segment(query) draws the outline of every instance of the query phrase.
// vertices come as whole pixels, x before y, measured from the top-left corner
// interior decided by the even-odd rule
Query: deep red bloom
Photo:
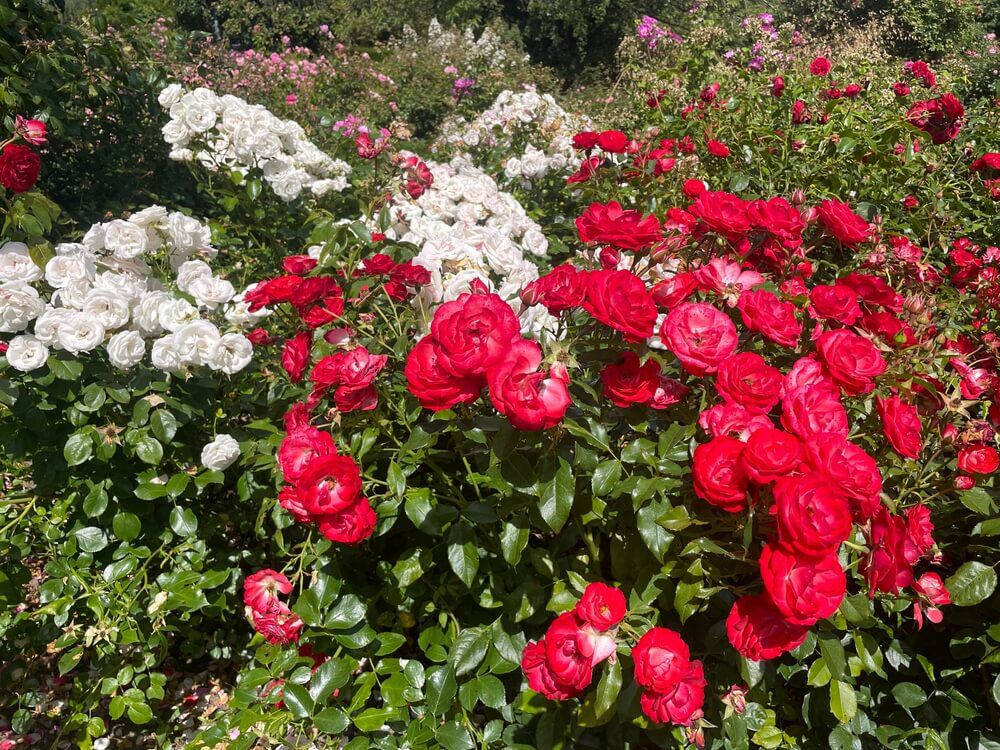
[[[766,594],[752,596],[744,596],[735,602],[726,621],[727,635],[732,646],[745,658],[756,661],[773,659],[800,646],[808,634],[808,626],[791,624],[776,607]]]
[[[911,124],[929,134],[934,144],[943,144],[955,138],[961,129],[965,112],[964,107],[960,101],[950,92],[933,99],[914,103],[907,112],[906,118]]]
[[[662,234],[659,220],[653,215],[643,216],[639,211],[622,209],[619,203],[612,201],[607,204],[592,203],[576,221],[577,227],[581,241],[585,243],[596,243],[633,251],[649,246],[662,238]]]
[[[883,506],[871,520],[868,541],[869,554],[863,559],[862,567],[869,585],[871,597],[877,591],[888,593],[898,593],[900,589],[912,584],[913,580],[912,566],[919,558],[919,551],[907,532],[906,523],[903,518],[893,515]]]
[[[846,411],[839,397],[839,391],[831,384],[819,383],[799,387],[786,392],[783,398],[781,422],[784,427],[806,441],[816,434],[823,433],[832,433],[844,436],[848,435],[849,427]]]
[[[665,319],[659,333],[661,340],[666,347],[677,356],[686,371],[697,376],[716,372],[723,361],[732,355],[738,345],[738,334],[735,326],[730,318],[712,305],[701,303],[684,303],[672,310]]]
[[[599,630],[607,630],[619,624],[625,616],[627,609],[625,597],[620,589],[598,582],[593,582],[588,585],[576,606],[576,612],[580,619],[590,624]]]
[[[431,324],[431,334],[439,347],[439,360],[443,368],[457,377],[474,376],[484,376],[488,369],[501,360],[513,341],[520,339],[520,324],[510,305],[495,294],[467,293],[460,295],[457,299],[443,304],[436,311]]]
[[[607,130],[600,133],[598,136],[596,145],[604,151],[611,153],[624,153],[628,145],[628,137],[622,131],[614,130]]]
[[[706,149],[713,155],[720,158],[727,158],[730,154],[730,150],[728,146],[716,140],[709,140],[706,144]]]
[[[1000,465],[1000,457],[994,447],[984,444],[977,444],[964,447],[958,451],[958,469],[971,474],[988,475],[996,472]]]
[[[540,347],[534,340],[522,339],[512,344],[499,362],[493,365],[487,373],[491,400],[498,412],[506,416],[514,427],[524,430],[539,430],[553,427],[561,421],[571,403],[568,388],[569,379],[565,367],[560,364],[554,365],[548,373],[538,371],[542,356]]]
[[[765,338],[785,347],[794,348],[797,344],[803,327],[796,317],[796,308],[792,303],[780,301],[773,293],[762,289],[744,292],[740,297],[738,304],[742,319],[749,329],[763,334]]]
[[[460,403],[469,403],[478,399],[486,380],[481,376],[455,376],[442,364],[447,352],[430,336],[424,336],[410,352],[404,370],[408,389],[418,400],[423,407],[435,411],[449,409]]]
[[[640,365],[638,356],[631,350],[624,353],[620,362],[607,364],[601,374],[604,396],[621,408],[627,408],[634,404],[646,404],[652,399],[659,385],[660,366],[653,358]]]
[[[588,274],[565,262],[538,279],[529,283],[521,293],[522,300],[527,304],[542,303],[550,313],[557,315],[566,310],[577,308],[582,304],[586,294]]]
[[[846,576],[835,554],[808,558],[779,546],[768,544],[762,550],[760,562],[761,577],[774,604],[791,623],[801,625],[810,625],[833,614],[839,606],[846,592]]]
[[[654,692],[665,693],[672,689],[684,676],[687,670],[690,658],[689,648],[677,632],[664,627],[654,627],[644,634],[632,650],[632,656],[635,667],[635,680],[642,687]]]
[[[817,348],[822,362],[834,381],[849,395],[858,395],[872,391],[874,387],[874,378],[884,373],[887,366],[881,354],[871,341],[846,329],[838,329],[823,333],[817,341]]]
[[[0,183],[6,188],[16,193],[24,192],[31,189],[36,183],[41,167],[41,160],[37,153],[24,144],[11,143],[4,146],[0,156]]]
[[[853,212],[848,204],[831,199],[823,201],[817,210],[818,217],[829,233],[845,245],[852,246],[865,241],[870,238],[871,226],[864,219]]]
[[[354,545],[370,537],[374,531],[377,519],[375,514],[367,498],[361,496],[347,507],[335,513],[318,515],[315,519],[318,529],[325,537],[334,542],[342,544]]]
[[[640,709],[652,721],[662,723],[672,723],[684,726],[690,726],[694,719],[700,715],[704,704],[704,693],[707,682],[704,677],[702,661],[692,660],[676,685],[668,691],[664,692],[645,690],[640,697]]]
[[[652,336],[657,316],[657,309],[643,281],[629,270],[603,270],[590,272],[587,278],[587,287],[583,307],[598,321],[625,334],[626,340],[641,341]]]
[[[817,285],[810,290],[811,311],[818,317],[838,322],[847,325],[851,325],[860,317],[862,312],[857,300],[857,294],[851,289],[843,285]]]
[[[827,476],[818,472],[808,472],[800,476],[777,479],[773,490],[778,524],[779,536],[782,546],[801,556],[816,557],[836,552],[840,545],[850,534],[852,523],[847,501],[836,486],[832,484]]]
[[[262,613],[286,613],[290,611],[285,603],[279,599],[279,595],[284,595],[290,593],[293,587],[287,577],[276,571],[269,569],[263,569],[245,578],[243,586],[244,594],[244,603],[255,612]]]
[[[830,482],[846,495],[852,502],[855,518],[860,521],[866,520],[875,514],[880,506],[880,497],[882,486],[882,477],[874,458],[861,448],[840,435],[819,433],[806,443],[806,450],[809,461],[813,468],[827,476]]]
[[[794,435],[771,427],[763,427],[752,432],[747,439],[741,458],[743,467],[750,479],[759,484],[765,484],[799,473],[803,458],[802,444]]]
[[[882,421],[883,432],[893,449],[901,456],[915,459],[919,457],[922,447],[920,419],[915,406],[905,402],[896,395],[884,398],[876,398],[876,409]]]
[[[730,437],[716,437],[707,443],[699,444],[693,453],[692,472],[695,494],[711,504],[728,512],[735,513],[746,509],[748,505],[747,495],[748,477],[742,461],[744,443]]]
[[[831,63],[826,57],[818,56],[811,61],[810,66],[810,73],[817,76],[825,76],[831,71]]]
[[[726,359],[718,368],[715,385],[720,395],[727,400],[742,405],[749,413],[767,413],[777,404],[781,397],[781,389],[783,377],[780,371],[766,363],[760,355],[750,352],[742,352]]]
[[[281,363],[293,383],[299,382],[302,378],[309,363],[310,351],[312,343],[312,336],[310,332],[303,331],[286,340],[283,349]]]
[[[360,497],[361,487],[360,469],[351,457],[333,454],[315,457],[306,465],[298,482],[302,503],[309,513],[317,516],[338,513],[352,504]]]

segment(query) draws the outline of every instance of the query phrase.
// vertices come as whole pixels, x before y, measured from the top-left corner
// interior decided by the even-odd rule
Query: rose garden
[[[643,3],[421,2],[354,8],[344,1],[63,3],[0,1],[0,196],[0,748],[556,749],[561,748],[1000,748],[1000,83],[1000,4],[937,0]]]

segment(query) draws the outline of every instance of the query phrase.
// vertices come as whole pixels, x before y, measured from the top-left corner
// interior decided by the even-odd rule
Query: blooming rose
[[[651,245],[662,237],[660,222],[655,216],[650,215],[643,217],[639,211],[622,209],[619,203],[612,201],[607,204],[592,203],[576,221],[581,242],[607,245],[626,250],[636,251]]]
[[[676,380],[666,376],[661,373],[658,377],[657,387],[649,404],[653,409],[665,409],[680,402],[691,391],[688,387]]]
[[[625,597],[620,589],[598,582],[593,582],[588,585],[576,606],[576,612],[580,619],[592,625],[599,630],[607,630],[619,624],[625,616],[627,610]]]
[[[748,476],[741,460],[744,449],[744,443],[730,437],[723,436],[714,438],[707,443],[698,445],[694,452],[692,470],[695,494],[709,503],[729,512],[739,512],[747,508],[747,496]]]
[[[722,296],[730,307],[734,306],[742,293],[764,282],[763,276],[751,268],[745,268],[739,263],[723,258],[716,257],[696,270],[694,274],[700,288],[713,291]]]
[[[238,442],[231,436],[227,434],[218,434],[215,439],[204,446],[201,453],[201,462],[207,469],[215,471],[223,471],[231,465],[239,457],[241,450]]]
[[[796,648],[804,641],[808,633],[808,627],[790,623],[771,601],[766,594],[752,596],[744,596],[735,602],[726,621],[727,635],[732,646],[745,658],[756,661],[772,659]]]
[[[901,311],[903,302],[902,296],[897,292],[883,279],[866,274],[853,272],[838,279],[835,284],[850,287],[864,302],[874,305],[878,305],[897,313]]]
[[[319,531],[328,539],[334,542],[351,545],[356,544],[370,537],[374,530],[376,522],[376,516],[367,498],[361,497],[346,508],[336,513],[318,515],[315,519]]]
[[[640,698],[640,708],[647,717],[654,722],[680,724],[688,727],[695,717],[699,716],[704,703],[704,691],[707,684],[705,679],[701,661],[695,660],[689,662],[686,671],[677,684],[668,692],[644,691]]]
[[[665,693],[671,690],[684,676],[687,670],[690,658],[689,648],[678,633],[668,628],[654,627],[642,636],[632,651],[632,656],[635,667],[635,680],[641,686],[653,692]]]
[[[263,569],[245,578],[243,586],[243,596],[245,605],[258,613],[278,612],[289,613],[289,608],[279,599],[279,595],[291,593],[293,586],[285,575],[270,569]]]
[[[825,76],[831,71],[831,63],[826,57],[818,56],[811,61],[809,66],[811,74],[818,76]]]
[[[850,534],[852,523],[847,501],[836,486],[830,483],[826,476],[817,472],[808,472],[800,476],[777,479],[773,490],[777,515],[779,535],[782,546],[803,556],[816,557],[836,552],[840,545]]]
[[[138,331],[131,330],[120,332],[112,335],[107,344],[107,350],[110,362],[115,367],[125,370],[129,369],[141,361],[145,353],[145,341]]]
[[[861,315],[861,310],[857,300],[857,294],[847,287],[842,285],[820,285],[812,288],[810,292],[811,310],[815,315],[821,318],[831,320],[847,325],[852,325]]]
[[[768,544],[762,550],[760,562],[761,577],[774,604],[791,623],[801,625],[810,625],[833,614],[839,606],[846,592],[846,576],[835,554],[830,554],[816,558],[806,558],[782,547]]]
[[[548,374],[537,371],[542,359],[541,349],[535,341],[523,339],[511,345],[503,358],[488,371],[488,379],[490,398],[498,412],[506,416],[514,427],[524,430],[535,430],[551,428],[561,421],[571,403],[568,388],[569,379],[565,368],[562,364],[553,365]]]
[[[579,690],[590,684],[595,653],[590,647],[589,639],[581,636],[581,630],[584,625],[573,610],[557,617],[549,627],[544,638],[546,663],[559,682],[573,689]]]
[[[795,316],[796,309],[793,304],[780,301],[772,292],[759,289],[745,292],[740,296],[738,304],[742,319],[750,330],[759,331],[766,338],[782,346],[795,348],[803,328]]]
[[[299,638],[299,633],[304,624],[302,620],[296,615],[288,613],[261,613],[252,611],[252,620],[255,630],[263,636],[271,645],[283,645],[297,642]]]
[[[430,336],[426,336],[417,343],[408,356],[404,371],[409,391],[415,396],[423,407],[435,411],[449,409],[460,403],[470,403],[478,398],[485,384],[484,379],[476,376],[455,376],[443,367],[444,349]]]
[[[922,628],[923,606],[921,600],[935,606],[927,607],[926,611],[927,617],[931,622],[938,623],[943,619],[943,615],[936,605],[945,605],[951,603],[950,593],[939,575],[935,573],[924,573],[918,580],[914,581],[913,586],[920,598],[914,602],[914,616],[918,625],[918,629]]]
[[[1000,464],[1000,457],[994,447],[984,444],[977,444],[964,447],[958,451],[958,469],[968,473],[986,475],[996,472]]]
[[[742,352],[725,360],[718,369],[715,385],[720,395],[728,401],[737,403],[751,413],[768,413],[780,400],[783,377],[780,371],[768,365],[760,355],[750,352]]]
[[[304,425],[288,431],[279,448],[277,459],[285,480],[293,483],[298,482],[310,462],[317,457],[336,454],[336,448],[331,435],[308,425]]]
[[[9,143],[0,152],[0,183],[6,188],[16,193],[24,192],[31,189],[37,180],[41,166],[41,159],[31,148],[23,144]]]
[[[735,351],[738,343],[738,333],[731,319],[712,305],[701,303],[684,303],[670,312],[661,326],[660,337],[662,342],[680,361],[685,370],[693,375],[699,376],[716,372],[721,364]]]
[[[47,142],[47,126],[45,122],[38,120],[25,118],[21,115],[15,115],[15,131],[23,140],[33,145],[41,145]]]
[[[817,347],[821,360],[834,381],[849,395],[858,395],[872,391],[874,387],[873,378],[885,372],[886,364],[881,354],[871,341],[846,329],[838,329],[823,333],[817,340]]]
[[[9,341],[7,350],[5,354],[8,364],[15,369],[25,373],[38,369],[47,363],[49,355],[49,349],[39,339],[32,335],[19,335],[14,337]]]
[[[583,688],[561,682],[558,677],[548,665],[545,658],[546,648],[545,639],[535,642],[529,642],[525,647],[522,653],[521,667],[528,680],[529,687],[551,700],[566,700],[579,694]]]
[[[765,484],[799,472],[800,466],[803,460],[803,451],[801,442],[794,436],[786,432],[770,427],[765,427],[755,431],[747,438],[744,450],[741,455],[742,465],[749,478],[759,484]]]
[[[105,247],[113,253],[118,258],[127,259],[139,257],[149,249],[149,235],[146,229],[129,221],[115,219],[105,226]],[[178,278],[183,281],[183,276]]]
[[[648,338],[652,335],[657,316],[657,309],[644,283],[632,271],[622,270],[591,271],[587,278],[587,287],[583,307],[598,321],[623,333],[628,340],[640,341]]]
[[[361,483],[360,470],[352,458],[335,454],[328,454],[313,458],[304,468],[298,482],[302,504],[309,513],[315,515],[334,514],[345,509],[359,498],[361,491]]]
[[[834,386],[822,383],[803,386],[786,393],[782,400],[782,411],[781,422],[785,429],[807,441],[816,433],[831,433],[846,436],[849,430],[847,413]]]
[[[825,433],[816,433],[806,444],[806,452],[811,467],[827,476],[829,481],[850,499],[856,520],[863,521],[874,515],[880,505],[882,478],[875,459],[861,448],[840,435]]]
[[[706,142],[706,150],[713,155],[724,159],[730,155],[730,149],[725,144],[715,140],[710,140]]]
[[[731,193],[706,191],[699,195],[697,199],[689,208],[691,214],[702,221],[709,229],[723,234],[729,237],[734,238],[749,230],[750,224],[746,202]]]
[[[334,389],[334,401],[337,409],[343,412],[373,409],[377,403],[377,394],[372,383],[387,361],[387,355],[371,355],[365,347],[357,347],[349,351],[339,351],[320,360],[309,374],[314,386],[310,399],[315,402],[330,389]]]
[[[520,338],[520,324],[510,305],[493,293],[466,293],[438,307],[431,324],[431,335],[438,346],[438,360],[443,368],[457,378],[485,375],[488,369],[503,358],[512,342]]]
[[[869,553],[862,562],[861,568],[869,584],[871,597],[876,591],[894,594],[913,583],[912,565],[919,559],[920,552],[907,531],[906,521],[901,517],[891,514],[885,507],[881,507],[872,519],[868,536]]]
[[[624,132],[616,130],[607,130],[598,134],[596,145],[606,152],[613,153],[624,153],[627,147],[628,139]]]
[[[699,416],[698,424],[713,437],[728,436],[746,442],[751,434],[758,430],[773,427],[773,424],[767,416],[760,414],[753,415],[740,405],[732,402],[723,402],[703,411]]]
[[[308,365],[313,334],[303,331],[286,340],[282,353],[281,363],[293,383],[299,382],[302,378]]]
[[[566,310],[573,309],[581,305],[586,294],[588,273],[576,269],[572,264],[564,263],[538,279],[529,283],[522,292],[521,297],[526,304],[534,304],[541,303],[554,316]]]
[[[921,425],[916,407],[903,401],[897,395],[884,398],[876,397],[876,409],[882,421],[883,431],[891,446],[900,456],[915,459],[919,457],[922,448],[921,431]]]
[[[871,231],[871,226],[864,219],[853,212],[848,204],[829,199],[822,202],[817,210],[818,217],[829,233],[846,246],[853,246],[867,240]]]
[[[671,310],[686,300],[694,291],[698,285],[697,279],[693,273],[687,272],[676,274],[672,277],[658,283],[654,286],[650,292],[654,302],[661,308],[665,310]]]
[[[627,408],[633,404],[644,404],[650,401],[659,386],[660,366],[655,360],[649,359],[641,365],[638,356],[632,351],[626,351],[619,363],[608,364],[601,373],[603,388],[603,395],[621,408]]]

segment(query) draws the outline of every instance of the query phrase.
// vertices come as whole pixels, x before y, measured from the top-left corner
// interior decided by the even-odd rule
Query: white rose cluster
[[[154,205],[127,217],[93,225],[79,243],[57,244],[54,255],[40,268],[23,243],[9,242],[0,247],[0,334],[15,334],[8,343],[7,362],[24,373],[43,367],[53,349],[77,356],[103,347],[112,366],[126,371],[140,363],[149,352],[153,367],[172,372],[191,366],[203,366],[232,375],[246,367],[252,359],[252,344],[241,331],[269,313],[264,309],[251,315],[231,282],[214,274],[208,262],[216,256],[209,228],[197,219]],[[165,269],[168,278],[157,278],[156,269]],[[212,316],[226,329],[221,331]]]
[[[534,86],[528,84],[522,92],[503,91],[491,106],[471,122],[458,118],[446,122],[434,149],[439,152],[464,153],[474,158],[481,154],[499,151],[509,155],[502,168],[506,180],[528,187],[532,182],[551,174],[564,174],[574,171],[579,165],[581,156],[572,146],[572,137],[575,133],[593,128],[589,118],[568,113],[548,94],[538,94]]]
[[[317,197],[346,189],[351,168],[346,162],[330,157],[307,138],[302,127],[294,121],[280,119],[263,106],[250,104],[241,98],[228,94],[220,96],[204,87],[188,91],[174,82],[160,92],[159,103],[170,114],[170,120],[162,129],[164,139],[171,147],[171,158],[181,161],[199,160],[207,169],[216,170],[223,167],[244,173],[258,167],[265,181],[283,201],[292,201],[305,191]]]
[[[525,285],[539,276],[538,268],[529,256],[545,256],[549,244],[537,223],[530,219],[521,205],[512,195],[501,190],[493,179],[461,156],[446,164],[426,162],[433,176],[433,184],[415,201],[403,192],[393,202],[393,225],[387,233],[393,238],[412,243],[421,249],[413,261],[431,271],[431,282],[423,287],[416,301],[429,318],[437,306],[470,290],[474,282],[479,281],[508,301],[520,315],[525,332],[537,332],[555,323],[542,306],[524,307],[518,295]]]

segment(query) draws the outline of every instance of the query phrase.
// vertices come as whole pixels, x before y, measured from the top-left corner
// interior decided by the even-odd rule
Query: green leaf
[[[152,414],[150,420],[152,431],[156,437],[164,443],[170,443],[175,435],[178,428],[178,422],[175,416],[170,412],[165,409],[157,409]]]
[[[389,721],[398,720],[402,718],[400,710],[391,706],[390,708],[370,708],[363,711],[354,718],[354,722],[358,729],[364,732],[373,732],[378,730]]]
[[[117,538],[123,541],[130,541],[138,536],[141,527],[138,517],[134,514],[126,512],[119,512],[114,517],[112,523],[112,528],[114,533]]]
[[[616,459],[607,459],[599,464],[595,470],[592,479],[592,491],[595,496],[602,497],[608,495],[617,484],[620,479],[622,471],[622,464]]]
[[[924,691],[916,684],[909,682],[902,682],[894,685],[891,692],[899,705],[907,709],[916,707],[921,705],[927,701],[927,697]]]
[[[170,525],[174,532],[181,536],[190,536],[196,532],[198,524],[197,517],[191,509],[175,506],[170,513]]]
[[[489,632],[479,628],[467,628],[460,633],[449,654],[449,660],[457,677],[474,670],[480,663],[485,656],[490,644]]]
[[[833,679],[830,683],[830,706],[833,713],[841,723],[847,723],[853,718],[857,711],[857,698],[853,687],[837,679]]]
[[[994,592],[997,582],[997,576],[993,568],[976,561],[970,561],[961,566],[956,573],[947,579],[946,586],[951,595],[952,603],[958,606],[973,606],[980,603],[989,597]]]
[[[78,647],[60,656],[58,663],[58,669],[60,677],[76,667],[83,655],[83,647]]]
[[[313,717],[312,721],[317,730],[329,734],[340,734],[346,729],[350,722],[348,716],[342,709],[335,707],[329,707],[320,712]]]
[[[841,678],[844,674],[846,666],[846,658],[844,648],[836,634],[826,633],[820,633],[819,642],[820,650],[823,655],[824,660],[832,678],[837,679]]]
[[[991,695],[994,702],[998,705],[1000,705],[1000,674],[994,681],[991,690]]]
[[[334,690],[347,684],[352,670],[350,664],[344,660],[334,659],[328,659],[312,674],[309,684],[309,695],[317,705],[322,703]]]
[[[448,558],[451,570],[471,589],[479,566],[479,554],[473,532],[465,523],[453,525],[449,535]]]
[[[596,689],[588,692],[585,697],[578,718],[579,725],[586,727],[594,727],[602,725],[609,721],[615,712],[618,697],[622,684],[622,672],[619,660],[606,668]]]
[[[85,431],[77,432],[70,436],[64,445],[63,454],[66,461],[69,466],[76,466],[90,459],[93,454],[93,441],[89,429],[85,429]]]
[[[62,380],[79,380],[83,373],[83,366],[80,362],[73,360],[62,360],[50,355],[47,363],[52,373],[58,378]]]
[[[309,717],[315,704],[304,686],[285,681],[282,690],[282,698],[284,702],[293,715],[299,718]]]
[[[93,518],[101,515],[107,507],[108,503],[108,496],[102,485],[95,485],[86,496],[83,503],[83,510],[86,515]]]
[[[472,739],[467,729],[461,725],[458,721],[451,721],[442,725],[436,732],[436,738],[441,747],[445,748],[445,750],[471,750],[474,746]]]
[[[83,552],[92,553],[97,552],[105,548],[108,543],[105,533],[102,529],[95,527],[85,527],[76,530],[73,535],[76,540],[79,547]]]
[[[640,509],[637,514],[637,522],[639,533],[649,550],[662,563],[666,552],[675,535],[660,526],[657,520],[663,512],[662,505],[658,503],[653,503]]]
[[[566,460],[560,457],[557,465],[553,459],[548,459],[543,465],[538,486],[538,507],[544,521],[552,531],[558,533],[565,524],[569,517],[572,508],[575,490],[575,482],[571,466]]]
[[[427,711],[433,715],[444,715],[451,706],[457,690],[457,683],[455,679],[454,668],[450,666],[438,667],[428,671],[426,679],[426,701]]]
[[[501,533],[500,543],[501,545],[501,551],[505,561],[512,565],[517,565],[526,546],[529,539],[529,530],[512,522],[506,522]]]
[[[151,721],[153,717],[152,709],[144,702],[136,702],[128,705],[127,713],[129,718],[133,723],[141,725],[145,724]]]
[[[492,675],[484,675],[477,678],[474,683],[477,697],[483,704],[491,708],[498,710],[502,709],[506,704],[506,697],[504,685],[498,678]]]
[[[136,442],[135,447],[136,454],[140,460],[146,463],[154,465],[159,464],[163,457],[163,449],[161,443],[155,439],[147,435],[142,437]]]
[[[366,607],[357,596],[351,594],[343,597],[337,603],[326,619],[325,626],[339,630],[348,629],[360,623],[365,616]]]

